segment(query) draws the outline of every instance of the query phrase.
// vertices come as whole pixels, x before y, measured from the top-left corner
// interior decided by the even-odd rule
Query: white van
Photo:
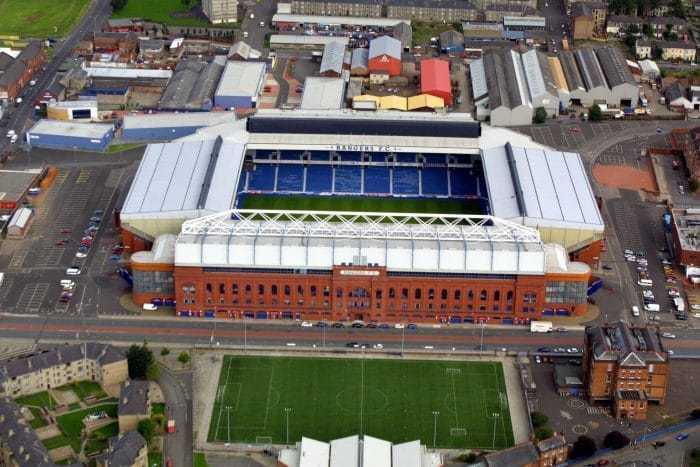
[[[653,284],[652,280],[648,279],[639,279],[637,283],[641,286],[644,287],[652,287],[653,285]]]
[[[157,310],[157,306],[151,303],[144,303],[143,306],[143,310],[148,311],[153,311]]]
[[[639,317],[640,315],[640,311],[638,306],[637,305],[633,305],[631,311],[633,316],[635,317]]]
[[[645,305],[644,304],[644,309],[647,311],[657,312],[660,311],[660,307],[659,304],[655,303],[650,303]]]
[[[60,280],[60,285],[64,288],[72,288],[75,286],[75,282],[71,280],[67,279],[62,279],[64,280]]]

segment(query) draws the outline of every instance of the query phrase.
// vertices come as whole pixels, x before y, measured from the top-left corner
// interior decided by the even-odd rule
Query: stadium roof
[[[126,198],[120,215],[122,219],[127,221],[135,217],[143,217],[145,213],[151,218],[179,217],[188,212],[190,217],[230,209],[233,205],[237,186],[236,182],[241,168],[244,148],[243,144],[211,139],[209,140],[176,142],[149,145],[143,157]]]
[[[507,219],[522,218],[525,225],[536,227],[584,228],[603,232],[603,221],[579,154],[542,149],[513,147],[509,143],[504,146],[484,151],[483,160],[492,212],[496,216]]]
[[[363,436],[363,466],[382,467],[392,467],[391,456],[391,450],[392,444],[391,442],[365,435]]]
[[[367,26],[390,27],[394,26],[399,23],[411,24],[411,19],[389,18],[357,17],[335,16],[301,15],[291,14],[274,14],[271,22],[276,23],[280,22],[285,23],[314,24],[348,26]]]
[[[328,467],[330,449],[330,445],[327,443],[311,439],[303,436],[300,445],[299,467]]]
[[[358,435],[355,435],[333,440],[330,443],[331,454],[330,452],[330,467],[358,467],[359,465],[360,439]]]
[[[346,48],[346,43],[339,41],[331,41],[325,44],[319,72],[322,73],[330,71],[336,72],[338,74],[342,73],[343,65],[343,61]]]
[[[209,126],[229,122],[235,120],[235,114],[231,112],[166,112],[164,113],[142,114],[129,114],[124,117],[123,124],[123,129],[163,128],[178,127]]]
[[[309,77],[305,79],[301,105],[301,109],[314,110],[339,109],[343,107],[343,103],[345,91],[345,81],[341,78]]]
[[[260,62],[230,61],[227,62],[215,93],[216,96],[247,96],[256,97],[258,92],[260,82],[264,79],[266,63]]]
[[[383,213],[234,210],[184,222],[176,247],[175,265],[182,266],[306,269],[330,269],[339,264],[374,264],[387,267],[388,271],[418,272],[520,274],[544,274],[548,255],[537,230],[490,216]],[[566,268],[566,252],[554,255],[563,257],[555,262],[558,268]]]
[[[376,38],[370,41],[369,52],[369,59],[371,59],[378,56],[385,55],[401,60],[401,51],[402,49],[400,40],[385,35]]]
[[[113,130],[114,126],[111,124],[87,123],[77,123],[69,121],[62,121],[45,119],[41,119],[29,130],[28,134],[42,134],[68,136],[78,138],[101,139],[107,133]]]

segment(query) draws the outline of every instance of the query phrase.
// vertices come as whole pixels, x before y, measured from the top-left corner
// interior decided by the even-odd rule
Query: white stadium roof
[[[360,439],[358,435],[355,435],[347,437],[333,440],[330,443],[331,452],[330,455],[330,467],[358,467],[359,463]]]
[[[233,122],[236,118],[234,112],[162,112],[164,113],[142,114],[129,114],[124,117],[123,124],[123,129],[163,128],[180,127],[206,126],[229,122]]]
[[[327,443],[318,441],[307,437],[303,437],[300,446],[299,467],[328,467],[330,450],[330,445]]]

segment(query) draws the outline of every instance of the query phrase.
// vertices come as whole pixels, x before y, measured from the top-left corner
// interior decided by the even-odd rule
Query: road
[[[0,321],[0,337],[8,339],[34,340],[38,338],[45,341],[70,342],[77,339],[121,343],[140,343],[144,341],[172,346],[186,346],[248,348],[277,346],[291,349],[302,347],[333,351],[347,348],[347,344],[353,342],[370,346],[381,343],[385,351],[424,350],[439,352],[489,350],[504,349],[520,352],[534,352],[543,347],[583,347],[583,332],[573,330],[565,333],[533,334],[524,328],[464,327],[420,327],[416,330],[399,329],[303,328],[297,322],[291,325],[237,321],[186,319],[170,319],[84,318],[80,320],[24,316],[4,316]],[[700,356],[700,330],[675,330],[677,338],[664,343],[674,351],[676,357]]]
[[[191,373],[187,372],[183,374],[175,374],[162,366],[158,382],[165,398],[167,408],[166,412],[168,419],[175,419],[176,433],[165,435],[164,457],[173,461],[175,467],[193,466],[193,451],[192,396],[192,386]]]
[[[45,66],[44,70],[33,77],[37,84],[33,87],[27,86],[22,93],[22,103],[14,109],[10,109],[8,118],[3,120],[0,124],[5,132],[10,129],[14,129],[18,135],[22,135],[28,125],[28,121],[32,115],[35,101],[51,83],[63,61],[70,56],[73,49],[85,34],[100,29],[105,20],[111,15],[110,0],[93,0],[91,5],[78,24],[69,35],[54,46],[54,54],[52,58]],[[8,139],[3,137],[0,141],[0,154],[10,145]]]

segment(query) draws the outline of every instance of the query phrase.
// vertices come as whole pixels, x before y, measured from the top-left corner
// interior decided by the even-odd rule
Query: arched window
[[[260,295],[264,295],[265,293],[265,286],[263,284],[259,284],[258,287],[258,294]]]
[[[461,290],[459,289],[455,289],[454,292],[454,300],[461,300]]]
[[[336,290],[336,294],[337,298],[342,298],[343,296],[343,289],[339,287]]]
[[[441,298],[442,300],[446,300],[448,297],[448,293],[447,289],[442,289],[441,292]]]
[[[276,285],[271,285],[271,293],[273,296],[277,296],[278,294],[278,286]]]
[[[422,295],[422,291],[420,288],[416,288],[414,292],[414,298],[418,300],[419,298],[420,300]]]
[[[291,289],[289,285],[285,285],[284,288],[284,295],[289,296],[291,293]]]
[[[407,299],[409,295],[409,289],[407,288],[403,288],[401,293],[402,299]]]
[[[512,305],[514,296],[514,294],[512,290],[507,292],[506,299],[508,305]]]
[[[430,288],[428,292],[428,299],[430,300],[434,299],[435,295],[435,290],[432,288]]]
[[[395,298],[395,289],[393,288],[389,288],[389,293],[388,291],[389,298]]]
[[[311,286],[310,287],[310,293],[312,297],[315,297],[317,294],[317,287],[313,285]]]
[[[494,290],[494,301],[498,302],[500,299],[500,290],[496,290],[495,292]]]
[[[232,282],[232,293],[234,294],[238,294],[239,290],[239,288],[238,284],[234,282],[233,284]]]
[[[299,285],[298,285],[297,289],[297,293],[299,296],[303,296],[304,294],[304,290],[303,286]]]
[[[246,293],[250,293],[252,291],[252,287],[251,284],[246,284],[245,287],[245,291]]]
[[[480,300],[484,301],[488,300],[488,294],[487,290],[483,289],[480,294]]]
[[[473,301],[474,297],[474,293],[473,290],[469,289],[467,295],[467,297],[469,301]]]

